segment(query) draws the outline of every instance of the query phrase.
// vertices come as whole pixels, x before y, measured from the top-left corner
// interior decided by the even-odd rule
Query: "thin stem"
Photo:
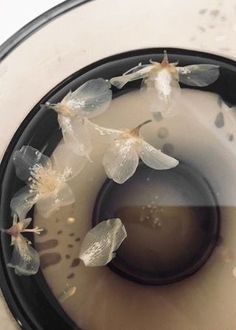
[[[139,132],[142,127],[147,124],[152,122],[151,118],[150,120],[147,120],[139,125],[135,128],[130,131],[130,134],[135,136],[139,136]]]

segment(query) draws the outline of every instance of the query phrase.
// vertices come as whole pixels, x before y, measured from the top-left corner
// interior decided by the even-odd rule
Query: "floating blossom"
[[[101,78],[93,79],[85,83],[73,92],[69,92],[60,103],[54,104],[46,103],[46,105],[55,110],[58,114],[58,121],[62,131],[64,141],[73,151],[82,156],[89,158],[92,148],[91,138],[90,135],[91,124],[88,118],[94,117],[104,112],[108,108],[112,98],[111,86],[110,82]]]
[[[27,186],[20,190],[13,198],[11,202],[12,213],[18,215],[19,219],[23,219],[35,203],[38,210],[44,217],[49,217],[52,212],[57,210],[61,207],[72,204],[75,200],[73,193],[67,182],[70,178],[81,170],[85,164],[80,162],[80,157],[76,156],[72,163],[73,154],[64,147],[62,146],[57,149],[53,155],[52,161],[36,149],[29,146],[24,146],[19,150],[13,153],[13,160],[15,167],[17,176],[26,182]],[[65,162],[65,158],[68,163],[68,166],[62,167]]]
[[[103,165],[107,176],[117,183],[122,184],[134,174],[139,164],[139,158],[148,166],[157,170],[163,170],[172,168],[177,166],[179,162],[175,159],[165,154],[148,143],[140,136],[140,128],[151,121],[150,119],[131,130],[124,130],[124,131],[108,129],[108,133],[113,136],[111,145],[110,146],[104,155],[103,160]]]
[[[18,221],[16,215],[13,220],[13,224],[10,228],[6,230],[1,230],[12,236],[11,237],[11,245],[13,245],[13,251],[12,255],[11,260],[8,264],[8,266],[14,268],[16,275],[23,275],[27,276],[36,274],[38,271],[40,263],[39,256],[37,252],[31,245],[30,241],[23,237],[22,233],[29,232],[34,233],[39,235],[43,229],[36,227],[32,229],[26,229],[33,219],[29,218]]]
[[[119,218],[115,218],[101,222],[89,231],[86,235],[82,243],[79,258],[84,262],[85,266],[95,267],[96,266],[103,266],[109,263],[115,256],[115,252],[120,246],[123,241],[127,236],[126,230],[124,226]]]
[[[219,66],[207,64],[198,64],[181,67],[176,66],[179,63],[170,63],[166,51],[164,51],[164,57],[161,63],[150,60],[150,64],[141,65],[141,63],[137,66],[127,71],[121,76],[112,78],[110,83],[120,89],[127,83],[134,80],[143,79],[143,87],[147,94],[150,105],[150,110],[153,112],[157,112],[161,111],[164,115],[169,113],[169,109],[173,101],[179,93],[180,89],[179,82],[192,86],[204,87],[209,85],[217,80],[219,76]]]

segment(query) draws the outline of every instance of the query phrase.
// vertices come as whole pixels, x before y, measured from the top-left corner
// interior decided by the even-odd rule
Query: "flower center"
[[[57,172],[49,168],[46,168],[40,165],[35,165],[31,172],[31,176],[29,180],[30,182],[30,188],[31,192],[34,192],[39,195],[45,197],[58,190],[62,182],[61,178],[59,177]]]

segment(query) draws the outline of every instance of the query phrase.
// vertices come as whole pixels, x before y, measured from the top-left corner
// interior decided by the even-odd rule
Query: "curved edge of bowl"
[[[28,23],[15,33],[0,46],[0,62],[25,40],[31,35],[38,30],[48,23],[52,20],[72,9],[86,3],[95,0],[66,0],[61,3],[51,8]]]

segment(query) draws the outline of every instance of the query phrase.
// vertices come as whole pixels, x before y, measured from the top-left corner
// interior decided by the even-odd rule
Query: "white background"
[[[0,0],[0,45],[13,34],[26,24],[36,17],[52,7],[64,1],[61,0]]]

